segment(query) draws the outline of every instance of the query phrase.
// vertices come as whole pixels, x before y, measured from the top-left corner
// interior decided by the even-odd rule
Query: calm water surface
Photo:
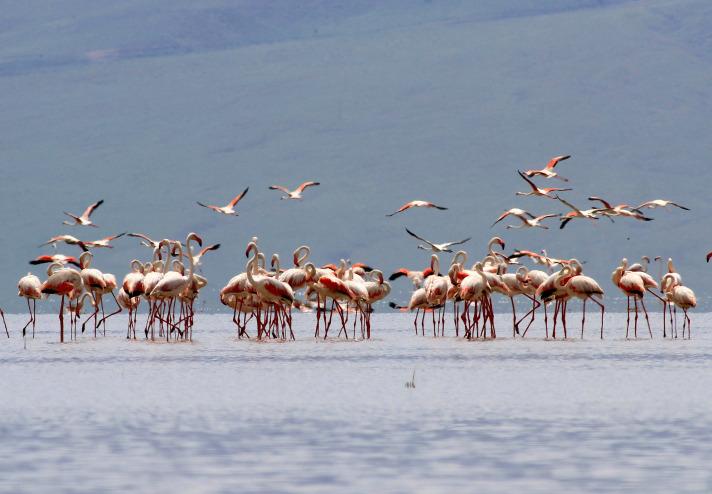
[[[587,340],[543,341],[543,328],[535,326],[526,340],[506,338],[483,342],[413,336],[410,316],[402,314],[374,314],[374,340],[365,342],[313,341],[313,315],[295,315],[296,343],[262,343],[235,340],[229,315],[201,315],[196,319],[195,342],[172,344],[125,340],[125,319],[113,319],[107,338],[81,337],[76,343],[57,344],[56,316],[41,316],[37,337],[24,348],[17,333],[27,316],[8,316],[13,337],[0,343],[0,492],[37,492],[452,492],[453,488],[467,492],[712,492],[712,319],[709,314],[693,314],[693,340],[662,340],[658,315],[653,316],[656,340],[624,341],[624,315],[607,315],[607,340],[596,339],[596,316],[591,316]],[[508,335],[506,314],[498,321],[500,336]],[[415,388],[405,388],[415,370]]]

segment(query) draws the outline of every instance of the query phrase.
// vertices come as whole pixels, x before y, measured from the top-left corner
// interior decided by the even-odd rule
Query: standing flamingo
[[[612,282],[627,296],[627,319],[626,338],[629,338],[630,312],[630,299],[633,298],[635,307],[634,334],[637,339],[638,305],[638,300],[640,300],[642,305],[648,326],[650,337],[652,338],[652,334],[646,309],[643,301],[643,297],[646,289],[644,281],[638,272],[626,271],[628,261],[624,258],[621,263],[612,274]]]
[[[598,305],[601,309],[601,317],[600,338],[603,339],[603,327],[605,307],[596,297],[602,297],[604,293],[602,289],[594,279],[587,276],[582,275],[582,265],[577,259],[571,259],[570,265],[573,272],[571,277],[566,282],[564,286],[567,292],[569,298],[576,298],[581,299],[583,304],[581,334],[583,339],[584,331],[586,307],[586,301],[590,299]],[[567,302],[565,302],[563,311],[565,311]]]
[[[36,300],[41,299],[42,297],[42,284],[39,278],[28,271],[28,274],[20,279],[18,283],[18,296],[26,298],[28,306],[28,310],[30,315],[30,319],[22,329],[23,338],[25,336],[27,327],[32,323],[32,336],[34,339],[36,315]],[[32,300],[32,306],[30,306],[30,300]]]
[[[689,340],[691,337],[691,322],[687,312],[691,308],[695,308],[697,303],[694,292],[689,288],[680,284],[676,284],[674,277],[667,273],[663,279],[662,287],[670,301],[682,309],[684,313],[683,328],[683,340],[685,336],[685,322],[687,322],[688,338]]]
[[[81,276],[78,271],[64,267],[58,263],[52,263],[47,270],[48,279],[42,284],[41,291],[44,294],[53,294],[61,297],[59,314],[60,324],[60,342],[64,342],[64,305],[65,297],[72,297],[72,293],[80,293],[83,289],[83,284]]]

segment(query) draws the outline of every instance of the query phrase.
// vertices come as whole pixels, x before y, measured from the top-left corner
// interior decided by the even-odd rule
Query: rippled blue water
[[[624,341],[624,317],[618,313],[606,317],[607,339],[597,340],[594,315],[587,340],[542,341],[543,328],[536,326],[526,340],[506,338],[485,342],[468,342],[452,338],[414,337],[410,317],[403,314],[375,314],[372,342],[315,341],[311,338],[313,315],[294,315],[299,341],[287,343],[236,341],[227,315],[200,315],[196,321],[195,342],[172,344],[124,340],[124,320],[115,319],[106,338],[81,337],[76,343],[57,344],[56,316],[41,316],[38,336],[24,349],[16,330],[26,316],[8,316],[14,338],[0,342],[0,492],[442,492],[456,489],[463,492],[709,492],[712,488],[712,340],[709,314],[695,314],[692,341],[660,339],[659,315],[653,316],[656,340]],[[508,335],[507,316],[498,319],[500,336]],[[404,387],[415,369],[415,390]]]

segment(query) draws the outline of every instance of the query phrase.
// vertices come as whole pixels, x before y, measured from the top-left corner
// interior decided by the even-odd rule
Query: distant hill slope
[[[256,234],[266,252],[279,251],[284,260],[297,245],[310,243],[318,263],[348,258],[388,269],[423,266],[429,258],[404,231],[405,226],[437,242],[474,236],[465,249],[480,257],[490,236],[502,235],[510,248],[547,249],[552,256],[578,256],[612,299],[618,295],[609,282],[610,273],[623,255],[636,260],[641,254],[673,256],[687,283],[704,299],[709,286],[704,255],[712,246],[708,205],[712,138],[708,132],[712,100],[710,50],[712,7],[701,1],[595,2],[537,1],[501,2],[257,1],[233,2],[124,2],[119,5],[85,1],[37,6],[5,2],[0,31],[0,154],[5,235],[0,237],[0,303],[7,311],[23,310],[13,288],[32,257],[50,251],[36,246],[64,230],[90,240],[125,230],[143,231],[156,237],[181,236],[194,229],[223,248],[205,257],[203,269],[210,282],[205,299],[217,308],[216,290],[234,273],[244,269],[244,244]],[[583,207],[589,194],[634,204],[657,197],[673,198],[693,209],[689,212],[656,210],[652,223],[600,220],[597,225],[574,222],[564,230],[518,231],[489,226],[501,211],[516,205],[538,214],[565,210],[553,201],[514,197],[525,185],[515,170],[544,164],[549,157],[562,153],[574,155],[559,168],[576,190],[566,196]],[[131,259],[150,254],[131,239],[118,239],[113,250],[97,251],[95,265],[122,278]],[[100,229],[73,229],[61,226],[62,211],[78,212],[99,197],[107,201],[93,216]],[[304,202],[285,202],[266,187],[273,183],[295,186],[304,179],[318,179],[323,185],[307,191]],[[195,200],[223,204],[249,184],[250,191],[232,219],[195,206]],[[412,210],[392,218],[383,216],[415,197],[449,206],[449,211]],[[394,297],[406,297],[406,283],[395,288]]]

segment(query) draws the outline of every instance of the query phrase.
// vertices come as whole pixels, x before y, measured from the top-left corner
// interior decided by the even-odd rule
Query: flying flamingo
[[[222,207],[214,205],[207,205],[197,201],[197,204],[201,206],[222,214],[227,215],[237,216],[238,214],[234,209],[237,204],[241,201],[248,191],[250,187],[248,187],[238,195],[233,198],[227,205]]]
[[[83,213],[80,217],[72,214],[65,211],[64,214],[68,216],[73,219],[73,222],[63,221],[63,224],[73,226],[85,226],[98,227],[90,219],[91,214],[105,201],[100,200],[90,205]]]
[[[549,229],[549,227],[541,224],[541,221],[548,218],[551,218],[561,216],[558,214],[545,214],[530,219],[523,216],[516,216],[523,222],[518,226],[506,225],[505,229],[537,228]]]
[[[557,178],[566,182],[568,182],[568,179],[561,176],[553,170],[559,162],[569,159],[572,155],[560,155],[562,156],[557,156],[550,159],[545,168],[538,170],[528,170],[523,173],[528,177],[540,176],[548,178]]]
[[[71,264],[77,267],[81,267],[79,261],[76,257],[68,256],[61,254],[56,254],[52,255],[42,255],[37,257],[33,260],[28,263],[32,265],[37,265],[57,262],[63,265],[67,264]]]
[[[198,267],[202,264],[201,261],[202,257],[207,253],[211,251],[215,251],[220,248],[220,244],[212,244],[201,249],[197,254],[193,256],[193,262],[196,267]],[[187,258],[187,254],[183,256]]]
[[[413,200],[403,205],[399,209],[392,213],[385,216],[391,217],[397,214],[405,211],[411,208],[415,207],[419,207],[432,208],[440,210],[447,210],[448,208],[437,205],[431,202],[420,200]]]
[[[27,327],[32,323],[32,335],[34,339],[34,335],[36,316],[36,300],[37,300],[42,298],[42,284],[39,278],[33,274],[28,272],[28,274],[20,279],[18,283],[18,296],[26,298],[27,301],[30,318],[22,330],[23,337],[25,336]],[[32,306],[30,306],[30,300],[32,300]]]
[[[607,201],[597,196],[592,196],[588,198],[591,201],[596,201],[601,203],[604,207],[603,209],[599,209],[600,214],[608,216],[621,216],[635,219],[641,221],[651,221],[654,219],[645,216],[639,211],[631,209],[631,206],[627,204],[621,204],[614,206]]]
[[[47,270],[48,279],[42,284],[41,291],[44,294],[53,294],[61,297],[59,314],[60,324],[60,342],[64,342],[64,303],[65,297],[72,298],[73,293],[80,293],[83,289],[83,284],[81,276],[78,271],[64,267],[58,263],[52,263]]]
[[[128,233],[127,235],[131,237],[140,238],[143,240],[142,245],[149,247],[155,250],[158,248],[160,242],[150,238],[144,234],[140,233]]]
[[[592,220],[598,220],[598,216],[601,215],[601,208],[593,208],[586,210],[582,210],[562,198],[557,195],[555,198],[573,210],[560,217],[561,224],[559,229],[563,229],[573,218],[582,218]]]
[[[535,185],[522,171],[518,171],[519,175],[530,185],[531,191],[526,193],[522,192],[516,192],[516,196],[533,196],[546,197],[551,199],[555,199],[555,196],[549,195],[553,192],[557,192],[570,191],[574,189],[568,188],[540,188]]]
[[[110,242],[125,235],[127,233],[125,232],[119,234],[105,237],[101,239],[93,241],[88,241],[84,242],[85,245],[92,248],[113,248]]]
[[[287,199],[296,200],[303,199],[302,194],[307,187],[316,186],[320,185],[320,182],[308,181],[303,183],[298,187],[294,190],[290,190],[283,186],[279,185],[272,185],[268,188],[271,190],[279,190],[287,195],[281,197],[282,200]]]
[[[659,199],[647,201],[632,209],[637,210],[645,208],[652,209],[657,208],[661,208],[669,206],[677,207],[677,208],[689,211],[690,209],[675,202],[669,200]]]
[[[455,242],[449,242],[437,244],[431,242],[417,235],[411,231],[407,228],[405,228],[408,234],[413,237],[426,243],[429,247],[418,245],[418,249],[425,250],[430,250],[435,253],[440,252],[444,252],[453,253],[451,246],[463,244],[471,240],[471,236],[463,240]]]
[[[46,242],[40,245],[40,247],[51,244],[54,248],[58,242],[63,242],[69,245],[78,245],[83,251],[87,251],[88,249],[84,242],[73,236],[69,235],[60,235],[53,237]]]
[[[525,210],[518,208],[511,208],[508,210],[503,212],[491,226],[492,227],[509,216],[513,215],[521,218],[523,217],[527,217],[531,219],[535,219],[535,216]]]

